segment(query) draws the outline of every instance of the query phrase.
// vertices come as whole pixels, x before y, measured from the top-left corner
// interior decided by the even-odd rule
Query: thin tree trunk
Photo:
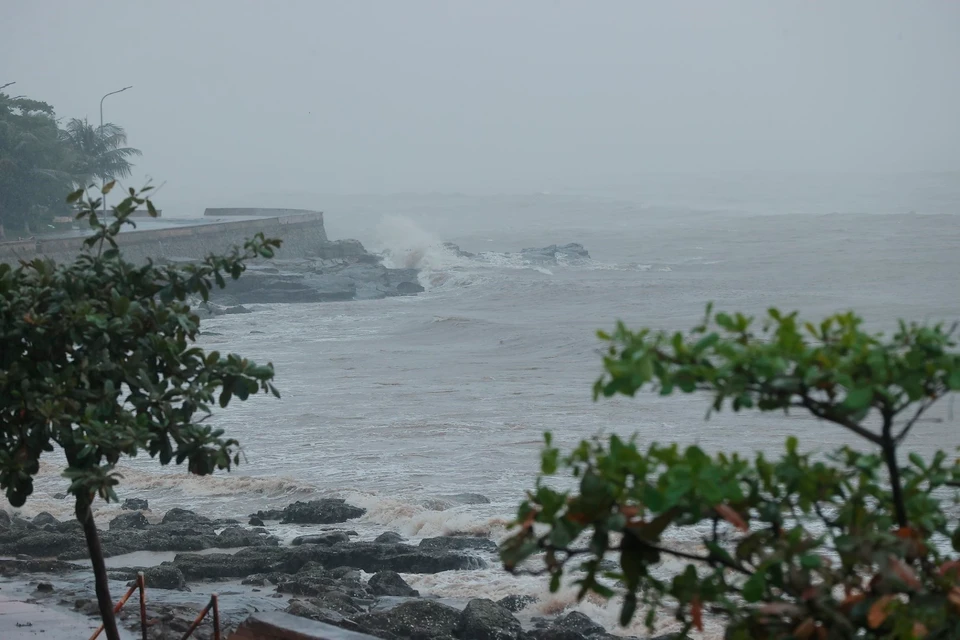
[[[113,609],[114,605],[109,592],[109,587],[104,558],[98,534],[93,517],[89,499],[83,499],[78,496],[76,506],[76,515],[83,528],[94,572],[97,598],[105,634],[108,640],[120,640]]]
[[[884,416],[881,445],[889,475],[896,519],[898,526],[902,528],[907,526],[908,522],[905,503],[903,495],[902,485],[898,463],[896,442],[893,437],[893,416]]]

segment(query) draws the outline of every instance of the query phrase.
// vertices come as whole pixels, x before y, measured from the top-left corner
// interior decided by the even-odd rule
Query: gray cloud
[[[153,3],[64,1],[5,3],[0,8],[0,83],[17,80],[16,91],[54,103],[60,115],[97,117],[100,95],[130,83],[136,88],[106,101],[107,119],[126,126],[132,144],[145,151],[138,171],[168,182],[178,196],[224,200],[252,192],[296,190],[330,192],[560,189],[627,180],[637,173],[685,171],[914,171],[960,168],[960,4],[949,2],[732,2],[546,1],[264,2],[231,0]]]

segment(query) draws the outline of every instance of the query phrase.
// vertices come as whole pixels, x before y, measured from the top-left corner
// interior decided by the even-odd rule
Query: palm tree
[[[127,142],[127,137],[123,127],[108,122],[101,127],[92,126],[86,119],[81,120],[75,118],[70,120],[61,132],[61,138],[76,154],[72,173],[77,183],[84,184],[95,178],[103,182],[131,175],[133,165],[128,158],[142,155],[140,150],[124,146]]]

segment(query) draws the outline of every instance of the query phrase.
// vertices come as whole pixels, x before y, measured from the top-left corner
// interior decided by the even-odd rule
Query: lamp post
[[[106,97],[125,91],[128,89],[132,88],[132,85],[106,94],[101,98],[100,105],[100,125],[99,134],[102,139],[104,126],[103,113],[103,103]],[[106,217],[106,194],[102,194],[103,204],[103,216]],[[102,186],[104,183],[105,178],[102,178]]]

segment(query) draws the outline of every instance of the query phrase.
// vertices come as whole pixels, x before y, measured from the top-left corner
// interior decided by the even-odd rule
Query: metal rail
[[[141,625],[142,640],[147,640],[146,596],[145,595],[145,580],[143,572],[138,572],[136,580],[119,602],[114,606],[114,614],[119,612],[129,599],[133,592],[139,590],[139,598]],[[102,623],[88,640],[95,640],[102,632],[105,627]]]
[[[218,600],[218,596],[215,592],[206,606],[200,613],[180,640],[187,640],[198,627],[203,620],[212,609],[212,613],[214,632],[214,640],[221,640]]]
[[[138,572],[136,580],[126,593],[114,607],[114,614],[119,612],[135,591],[139,590],[139,603],[142,640],[147,640],[147,625],[145,583],[144,573]],[[212,620],[214,635],[214,640],[221,640],[218,594],[214,593],[206,605],[180,640],[186,640],[191,636],[208,614],[212,611]],[[102,623],[88,640],[95,640],[102,632],[104,627]]]

